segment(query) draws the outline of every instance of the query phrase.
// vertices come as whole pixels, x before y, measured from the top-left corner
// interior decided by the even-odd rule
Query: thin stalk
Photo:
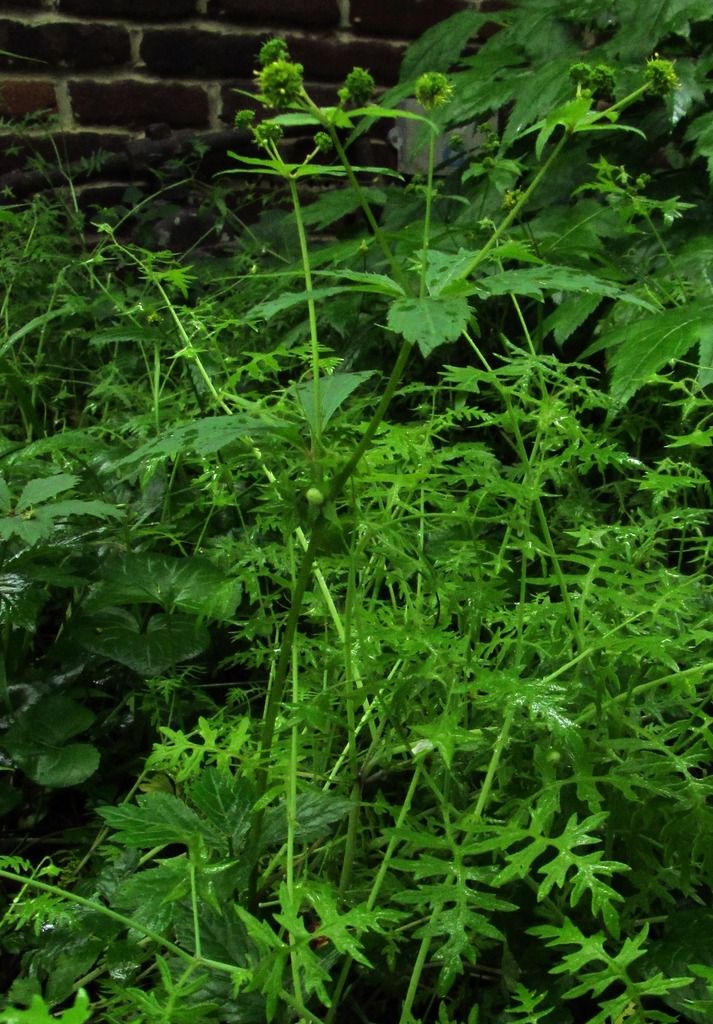
[[[202,947],[200,925],[200,911],[196,880],[196,866],[193,857],[193,851],[190,851],[189,872],[191,897],[192,919],[194,938],[195,957],[202,958]]]
[[[289,762],[286,781],[286,805],[287,821],[286,864],[285,871],[287,891],[291,906],[295,908],[295,830],[297,818],[297,784],[299,737],[297,724],[294,720],[291,729]],[[289,931],[290,959],[292,980],[295,997],[302,1002],[302,993],[299,966],[299,947],[294,934]],[[292,645],[292,706],[297,706],[299,699],[299,669],[297,644]]]
[[[487,241],[461,273],[460,278],[464,280],[471,275],[495,246],[504,233],[518,216],[540,183],[547,174],[559,156],[569,138],[569,133],[565,133],[560,138],[546,162],[540,168],[527,188],[520,196],[515,204]]]
[[[195,957],[177,945],[146,926],[99,903],[53,885],[45,883],[33,878],[28,878],[0,868],[0,877],[14,883],[43,891],[98,913],[119,923],[124,927],[138,931],[161,947],[172,953],[185,962],[194,963]]]
[[[433,193],[433,179],[435,159],[435,135],[432,130],[429,134],[427,179],[426,186],[426,201],[424,215],[424,226],[422,247],[423,255],[419,286],[419,297],[424,298],[426,290],[426,276],[428,268],[428,252],[430,240],[431,213]]]
[[[307,292],[307,303],[311,353],[312,385],[314,413],[315,422],[311,426],[314,436],[315,449],[319,452],[321,448],[321,419],[319,351],[318,332],[315,301],[313,295],[313,286],[308,246],[297,185],[293,176],[289,175],[288,180],[298,234],[302,264],[302,271]]]
[[[317,115],[321,123],[328,133],[351,186],[357,195],[368,224],[390,268],[393,277],[403,289],[405,294],[409,293],[408,281],[385,236],[375,217],[370,205],[358,180],[336,130],[332,124],[325,119],[319,107],[309,100],[310,110]]]

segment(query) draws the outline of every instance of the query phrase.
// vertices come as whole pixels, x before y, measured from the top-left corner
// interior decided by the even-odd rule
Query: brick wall
[[[368,67],[380,85],[388,86],[397,79],[400,59],[409,41],[435,22],[480,0],[0,0],[0,75],[0,188],[22,189],[22,170],[31,151],[52,160],[55,146],[67,163],[88,157],[100,150],[115,156],[106,165],[108,178],[122,166],[122,180],[148,155],[152,160],[198,134],[223,146],[230,133],[235,111],[245,102],[233,92],[236,87],[250,89],[256,54],[263,40],[277,33],[286,39],[293,57],[304,64],[308,87],[319,101],[329,101],[353,65]],[[46,110],[54,116],[51,132],[45,122],[15,131],[12,120]]]

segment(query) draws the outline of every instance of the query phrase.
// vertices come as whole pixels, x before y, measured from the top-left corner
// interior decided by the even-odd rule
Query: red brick
[[[405,44],[379,39],[363,39],[339,34],[333,35],[295,36],[287,35],[286,40],[293,59],[302,63],[309,78],[325,81],[341,83],[354,66],[360,66],[370,71],[379,85],[390,85],[397,81],[401,59],[406,48]]]
[[[134,80],[124,80],[106,83],[93,81],[70,81],[69,88],[72,106],[76,119],[80,124],[119,125],[136,128],[155,122],[165,122],[173,127],[199,127],[207,124],[209,111],[207,95],[202,87],[164,83],[152,83]]]
[[[142,21],[151,20],[171,20],[195,14],[196,0],[59,0],[59,12],[90,17],[94,19],[106,17],[122,17],[132,20]]]
[[[261,43],[260,37],[236,31],[226,33],[193,29],[148,29],[144,31],[140,52],[141,58],[150,73],[175,76],[190,76],[213,79],[223,77],[249,76],[254,66],[256,55]]]
[[[465,0],[409,0],[401,3],[385,0],[351,0],[350,9],[350,22],[355,32],[396,37],[416,37],[433,25],[451,15],[472,6]]]
[[[68,22],[27,23],[19,20],[3,19],[0,23],[0,50],[10,54],[17,54],[18,58],[0,54],[0,68],[26,71],[34,66],[19,57],[32,58],[52,67],[66,67],[74,69],[84,69],[114,67],[127,62],[130,57],[130,45],[128,32],[122,27]]]
[[[45,110],[56,111],[55,89],[52,83],[45,81],[35,81],[28,79],[17,79],[0,82],[0,115],[10,117],[19,117]]]
[[[337,25],[339,21],[339,9],[337,0],[208,0],[208,16],[236,21],[242,24],[251,23],[300,26],[315,28],[329,28]]]

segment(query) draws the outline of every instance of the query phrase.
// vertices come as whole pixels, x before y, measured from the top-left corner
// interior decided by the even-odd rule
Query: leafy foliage
[[[614,1024],[710,1020],[713,982],[711,759],[711,384],[709,175],[710,5],[699,0],[623,1],[610,10],[586,0],[518,0],[496,15],[465,10],[435,27],[407,51],[398,87],[374,104],[362,68],[328,108],[314,105],[283,41],[264,48],[260,88],[285,111],[252,130],[261,155],[236,155],[241,184],[257,174],[286,192],[290,210],[274,202],[219,255],[159,253],[126,237],[128,220],[150,227],[150,205],[100,211],[91,236],[79,210],[39,199],[3,210],[0,476],[2,771],[2,1022],[251,1024],[266,1021]],[[411,123],[428,168],[423,181],[351,166],[348,147],[363,130],[399,116]],[[280,141],[283,131],[318,132],[301,163]],[[397,107],[420,80],[427,113]],[[495,17],[498,28],[470,52],[467,39]],[[223,191],[212,192],[216,222],[231,219]]]

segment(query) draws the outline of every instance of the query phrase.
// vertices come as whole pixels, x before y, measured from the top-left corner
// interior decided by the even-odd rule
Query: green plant
[[[12,555],[29,564],[27,634],[51,611],[56,635],[39,657],[26,645],[27,701],[8,687],[11,767],[47,792],[55,782],[35,766],[43,712],[67,725],[49,744],[63,771],[74,747],[115,751],[114,722],[144,731],[119,782],[105,764],[76,783],[103,823],[97,835],[82,821],[75,845],[60,842],[52,863],[13,850],[0,864],[9,891],[1,941],[15,968],[6,997],[13,1005],[58,1007],[81,988],[90,992],[92,1017],[107,1022],[383,1021],[473,1024],[479,1020],[592,1024],[709,1019],[711,834],[710,796],[710,337],[705,215],[691,213],[702,189],[696,153],[673,200],[656,169],[642,167],[684,109],[695,125],[709,57],[651,58],[663,38],[683,47],[710,15],[694,3],[671,9],[656,30],[639,5],[622,4],[618,25],[598,27],[599,7],[523,0],[504,16],[501,31],[449,76],[464,41],[487,17],[468,11],[439,26],[407,53],[402,88],[378,105],[367,72],[355,68],[331,108],[314,105],[282,41],[261,50],[258,90],[274,115],[251,128],[262,155],[240,157],[240,173],[269,177],[288,191],[292,210],[255,225],[222,284],[209,268],[125,242],[107,225],[98,248],[64,273],[62,290],[83,273],[88,293],[55,320],[80,316],[100,372],[89,389],[74,388],[82,424],[26,438],[13,420],[7,456],[18,477],[10,512],[43,504],[21,490],[38,486],[48,508],[36,536],[7,516]],[[422,128],[429,170],[421,183],[350,163],[349,143],[369,123],[404,116]],[[481,131],[484,148],[439,176],[436,136],[510,102],[510,117]],[[303,161],[288,159],[282,132],[307,129],[314,141]],[[89,506],[101,500],[122,510],[95,528]],[[423,115],[393,108],[408,88],[427,108]],[[53,502],[64,486],[82,488],[64,515]],[[68,383],[60,373],[45,383],[43,406]],[[101,701],[89,689],[95,672],[107,673]],[[330,184],[314,201],[306,185]],[[553,30],[563,59],[550,60]]]

